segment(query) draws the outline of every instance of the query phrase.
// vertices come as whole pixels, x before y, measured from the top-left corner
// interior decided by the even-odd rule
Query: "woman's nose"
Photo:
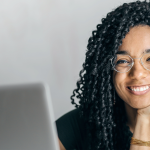
[[[147,77],[148,73],[150,73],[150,71],[144,68],[144,66],[142,64],[140,59],[134,59],[134,63],[130,71],[129,70],[129,75],[131,79],[138,80],[142,79],[146,77]]]

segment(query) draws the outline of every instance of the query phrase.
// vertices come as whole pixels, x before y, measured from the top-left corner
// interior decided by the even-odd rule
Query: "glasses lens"
[[[144,54],[142,58],[142,62],[144,67],[149,70],[150,70],[150,54],[148,53],[146,54]]]
[[[126,72],[131,68],[132,64],[132,59],[127,55],[123,55],[117,54],[115,58],[112,60],[113,66],[118,72]],[[150,61],[149,62],[150,64]]]

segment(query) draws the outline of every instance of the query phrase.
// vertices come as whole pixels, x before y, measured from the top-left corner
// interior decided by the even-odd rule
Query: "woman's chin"
[[[137,99],[133,98],[132,97],[132,101],[131,98],[127,99],[129,98],[123,100],[122,98],[123,102],[124,100],[125,107],[130,107],[136,109],[140,109],[145,108],[149,106],[150,106],[150,99],[149,98],[145,98],[141,99],[142,98],[139,99],[135,98]]]
[[[142,109],[147,107],[150,106],[150,102],[139,102],[137,103],[129,103],[128,105],[133,108],[136,109]]]

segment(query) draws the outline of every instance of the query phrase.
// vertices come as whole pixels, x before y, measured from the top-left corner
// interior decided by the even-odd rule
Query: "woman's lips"
[[[150,90],[150,86],[147,90],[141,91],[133,91],[131,90],[127,87],[125,88],[131,93],[135,95],[143,95],[149,92]]]

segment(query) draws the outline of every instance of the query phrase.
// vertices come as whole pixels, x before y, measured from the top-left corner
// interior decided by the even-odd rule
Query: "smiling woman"
[[[150,3],[143,1],[144,2],[136,1],[128,4],[124,4],[107,14],[107,17],[102,19],[102,24],[97,25],[97,30],[93,31],[93,35],[89,40],[87,47],[86,57],[83,68],[80,72],[80,79],[77,83],[77,89],[74,90],[71,98],[72,102],[76,107],[76,109],[66,114],[56,121],[60,145],[64,147],[60,149],[73,150],[71,149],[104,150],[149,150],[150,132],[150,56]],[[75,97],[79,98],[79,105],[75,104]]]

